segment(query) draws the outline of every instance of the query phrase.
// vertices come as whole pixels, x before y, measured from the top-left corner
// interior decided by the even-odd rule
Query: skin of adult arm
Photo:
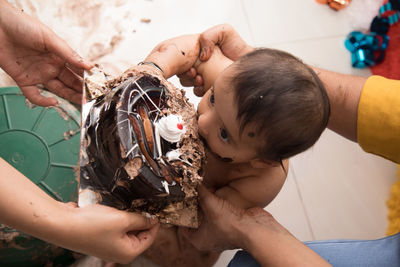
[[[366,78],[349,75],[341,74],[313,67],[312,67],[319,77],[325,86],[329,99],[331,107],[331,114],[328,125],[329,128],[348,139],[357,142],[357,121],[358,105],[362,89],[365,82]],[[254,49],[246,43],[234,29],[230,25],[222,24],[211,28],[200,34],[199,41],[201,45],[201,60],[207,60],[210,58],[215,46],[218,45],[226,56],[234,60]],[[181,80],[186,84],[190,83],[199,86],[204,83],[197,75],[196,71],[192,69],[181,76]],[[196,89],[195,92],[205,93],[205,89]]]
[[[0,157],[0,222],[4,224],[49,242],[78,252],[95,256],[113,262],[128,263],[150,246],[154,239],[159,227],[156,220],[147,218],[135,213],[125,212],[101,205],[92,205],[82,208],[78,208],[75,203],[62,203],[53,199]]]
[[[247,251],[259,262],[261,266],[331,266],[316,253],[310,249],[304,244],[298,240],[272,217],[273,216],[261,208],[253,208],[245,211],[242,220],[239,220],[234,227],[239,232],[237,236],[242,236],[244,239],[242,247]]]
[[[0,67],[9,75],[13,78],[25,96],[34,104],[45,106],[57,105],[57,99],[45,97],[40,94],[36,84],[42,84],[48,89],[59,96],[75,103],[80,104],[82,99],[82,80],[80,76],[83,72],[83,69],[90,69],[92,64],[83,60],[77,53],[70,48],[66,42],[59,37],[49,28],[37,20],[29,16],[22,11],[15,8],[5,0],[0,0]]]
[[[204,220],[208,220],[206,224],[201,224],[199,229],[195,231],[187,229],[181,229],[182,234],[191,241],[193,245],[200,250],[212,248],[217,251],[228,249],[242,248],[251,253],[254,258],[263,266],[330,266],[327,262],[297,239],[274,219],[273,216],[261,208],[242,209],[225,200],[220,198],[213,194],[203,187],[199,187],[199,195],[200,207],[205,215]]]
[[[358,105],[360,99],[362,88],[366,81],[366,78],[356,76],[341,74],[313,67],[312,67],[325,86],[329,98],[331,113],[328,124],[328,128],[348,139],[357,142],[357,127]]]

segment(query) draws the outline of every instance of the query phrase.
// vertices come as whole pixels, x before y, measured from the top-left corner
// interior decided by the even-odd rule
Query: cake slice
[[[96,67],[84,78],[85,90],[85,100],[82,113],[81,147],[80,156],[80,182],[79,205],[83,206],[88,204],[99,203],[123,210],[135,211],[157,216],[162,223],[196,228],[198,226],[197,195],[196,187],[202,182],[201,168],[205,158],[203,145],[198,136],[196,111],[183,92],[165,80],[153,67],[141,65],[133,68],[116,78],[112,78]]]

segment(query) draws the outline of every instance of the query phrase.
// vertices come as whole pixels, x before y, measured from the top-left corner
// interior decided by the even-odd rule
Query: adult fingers
[[[85,69],[81,68],[77,68],[77,67],[72,65],[68,63],[65,63],[65,68],[69,69],[73,73],[79,77],[83,78],[83,74]]]
[[[194,84],[195,86],[193,90],[195,95],[201,97],[206,93],[207,89],[205,89],[203,85],[204,85],[204,81],[202,76],[200,75],[196,75]]]
[[[189,70],[183,73],[177,75],[177,76],[180,80],[180,83],[184,86],[193,86],[193,83],[197,73],[195,69],[196,68],[191,67]]]
[[[195,86],[194,85],[194,80],[192,79],[188,79],[181,77],[183,78],[179,78],[180,84],[185,87]]]
[[[35,86],[20,86],[21,91],[30,102],[36,105],[43,106],[43,107],[54,106],[58,104],[58,102],[55,98],[51,97],[46,97],[40,94],[39,89]]]
[[[236,216],[242,211],[236,207],[231,204],[230,202],[223,199],[210,192],[209,190],[203,186],[199,186],[198,190],[199,194],[199,204],[203,212],[208,219],[207,220],[217,223],[219,219],[223,220],[227,220],[230,215]]]
[[[178,75],[177,75],[180,80],[180,83],[184,86],[188,87],[189,86],[194,86],[198,87],[202,86],[204,82],[202,76],[197,74],[197,73],[196,69],[192,67],[190,70],[182,74]]]
[[[82,92],[83,88],[83,82],[82,78],[77,75],[67,68],[63,68],[58,76],[58,79],[66,85],[72,89],[73,89],[78,92]]]
[[[194,85],[195,82],[194,79],[185,77],[186,76],[180,75],[182,76],[178,76],[180,84],[185,87],[195,86]]]
[[[186,72],[185,75],[187,78],[194,79],[196,77],[197,73],[196,69],[193,67],[192,66],[189,70],[189,71]]]
[[[62,58],[72,66],[73,66],[79,69],[80,68],[86,69],[88,70],[94,66],[89,62],[85,60],[76,52],[63,40],[59,37],[50,29],[48,29],[48,32],[43,35],[47,38],[44,41],[47,45],[48,50],[54,53],[58,56]]]
[[[66,86],[64,83],[57,79],[53,79],[53,80],[48,81],[45,85],[49,90],[62,98],[69,100],[69,101],[77,104],[81,104],[82,100],[82,89],[78,92]]]
[[[159,224],[157,224],[152,226],[149,230],[142,231],[138,233],[134,232],[127,232],[127,238],[124,242],[125,244],[124,248],[119,252],[123,253],[117,258],[111,261],[116,262],[127,264],[138,256],[151,246],[155,239],[157,235],[159,228]]]
[[[199,41],[200,39],[201,48],[200,57],[199,57],[201,61],[207,61],[213,53],[214,47],[217,44],[212,40],[208,39],[204,39],[208,37],[203,37],[203,35],[201,35]]]
[[[199,199],[199,204],[203,212],[208,215],[212,215],[216,213],[216,211],[215,210],[221,207],[221,203],[220,202],[224,200],[220,199],[208,190],[208,189],[201,185],[201,186],[198,187]]]
[[[220,40],[223,36],[222,25],[217,25],[207,30],[200,34],[199,40],[201,49],[200,56],[200,60],[202,61],[206,61],[209,59],[213,52],[215,45],[219,44]]]
[[[155,239],[157,235],[160,225],[158,224],[154,225],[153,226],[153,227],[148,230],[139,232],[136,236],[140,243],[139,252],[140,253],[141,253],[145,250],[151,246]]]
[[[199,40],[201,48],[200,60],[205,61],[210,57],[213,51],[215,45],[218,45],[221,49],[224,55],[233,60],[237,60],[241,56],[253,50],[253,48],[246,43],[235,30],[231,25],[227,24],[222,24],[213,27],[207,30],[200,35]]]
[[[200,86],[201,87],[196,86],[193,90],[195,95],[199,97],[202,97],[205,93],[204,87]]]
[[[228,24],[221,24],[213,27],[205,31],[200,35],[199,40],[201,46],[200,61],[207,61],[213,52],[215,45],[223,46],[226,41],[225,39],[231,37],[231,35],[236,33],[232,26]],[[221,48],[224,54],[228,52]],[[226,55],[230,58],[235,55]]]
[[[142,215],[138,213],[126,212],[126,214],[128,222],[126,231],[131,231],[146,230],[151,228],[158,223],[158,222],[157,218],[151,218],[143,216]]]
[[[202,86],[204,85],[204,81],[202,75],[196,75],[195,80],[195,86]]]

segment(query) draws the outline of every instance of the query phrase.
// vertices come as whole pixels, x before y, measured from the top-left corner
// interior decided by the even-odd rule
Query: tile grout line
[[[306,208],[304,202],[303,197],[301,193],[297,179],[295,173],[293,169],[293,164],[291,170],[291,171],[296,187],[296,189],[298,193],[301,203],[302,208],[306,218],[308,227],[311,234],[312,240],[315,240],[315,236],[313,231],[310,219]],[[307,241],[306,239],[305,241]]]
[[[251,44],[252,44],[256,43],[254,42],[255,38],[254,40],[254,35],[251,27],[250,26],[249,18],[247,12],[246,8],[244,4],[244,0],[240,0],[242,8],[244,12],[244,15],[246,19],[247,25],[248,31],[249,29],[250,34],[252,41],[251,39]]]
[[[266,45],[279,45],[286,44],[291,43],[289,44],[301,43],[310,41],[319,40],[329,39],[341,37],[345,38],[346,36],[347,35],[337,34],[339,35],[335,35],[320,37],[314,37],[302,39],[293,40],[280,42],[272,43],[266,43]]]

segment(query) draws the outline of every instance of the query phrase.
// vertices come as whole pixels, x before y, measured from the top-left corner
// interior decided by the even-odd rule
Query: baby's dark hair
[[[313,145],[318,139],[327,125],[330,113],[329,100],[325,88],[315,72],[300,60],[289,53],[273,49],[261,48],[247,54],[239,59],[235,64],[234,76],[231,81],[235,92],[238,111],[237,118],[240,124],[240,134],[242,134],[245,126],[250,124],[256,126],[256,135],[264,139],[257,154],[261,159],[283,163],[281,161],[304,151]]]

